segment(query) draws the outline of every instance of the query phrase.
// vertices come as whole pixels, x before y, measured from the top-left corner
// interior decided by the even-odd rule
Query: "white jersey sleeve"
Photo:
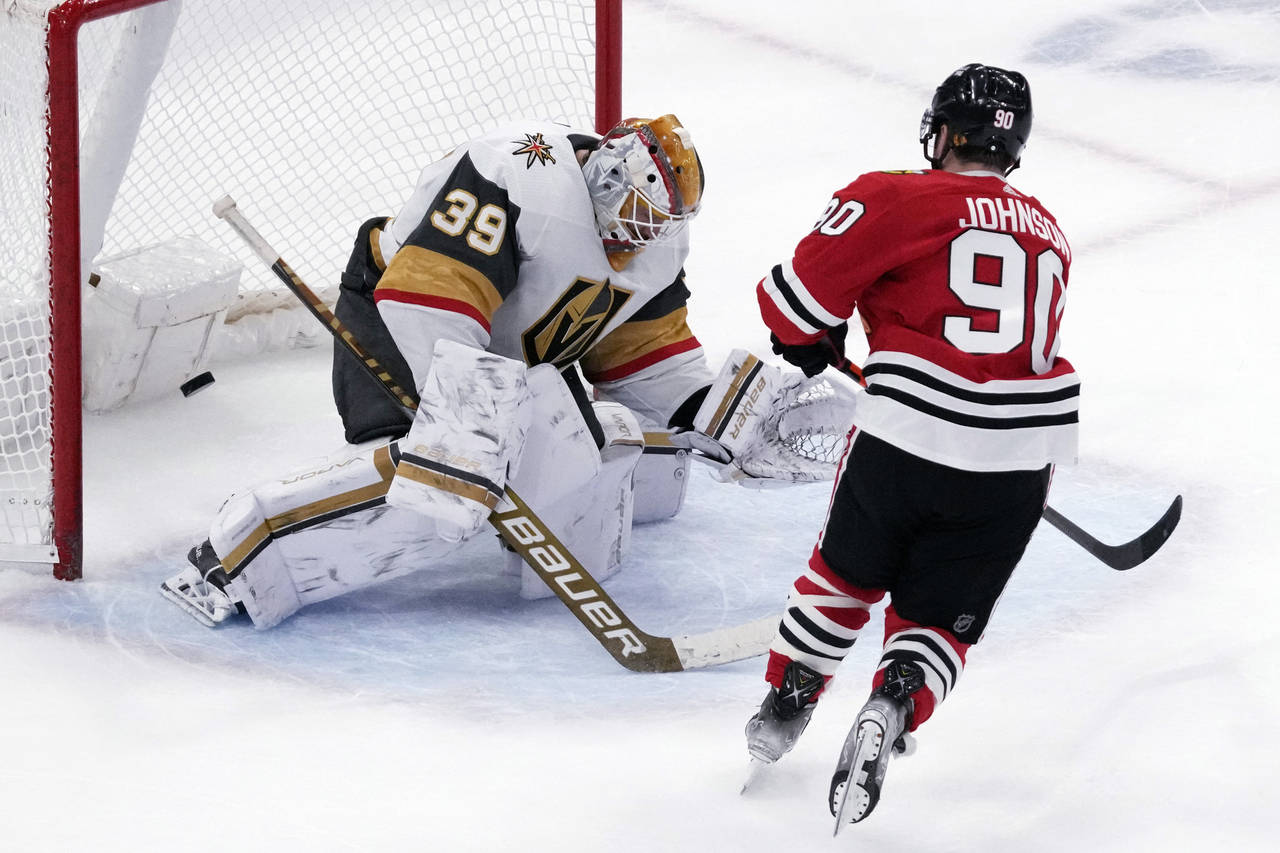
[[[383,232],[379,248],[388,262],[375,291],[378,309],[420,384],[436,337],[446,337],[533,365],[549,362],[561,368],[578,361],[597,390],[662,425],[689,395],[710,383],[712,377],[686,321],[683,265],[688,253],[688,234],[645,249],[620,268],[605,252],[576,150],[594,145],[596,137],[547,122],[529,122],[496,130],[462,147],[424,171],[411,199]]]

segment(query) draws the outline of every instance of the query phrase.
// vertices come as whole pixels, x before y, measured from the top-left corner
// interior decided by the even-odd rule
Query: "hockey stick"
[[[1182,504],[1182,496],[1178,494],[1158,521],[1141,535],[1127,542],[1116,545],[1109,545],[1096,538],[1051,507],[1046,506],[1043,516],[1049,523],[1106,565],[1118,571],[1123,571],[1133,568],[1151,557],[1170,536],[1180,520]]]
[[[509,486],[489,520],[506,544],[518,553],[620,665],[635,672],[674,672],[731,662],[763,654],[767,650],[778,624],[775,616],[700,634],[671,637],[654,636],[639,629],[527,504]],[[357,339],[245,218],[229,195],[214,203],[213,214],[227,222],[263,262],[348,351],[355,356],[367,374],[379,382],[379,387],[400,406],[407,420],[411,422],[418,403],[417,395],[400,387],[376,359],[361,347]]]
[[[1081,528],[1052,507],[1046,505],[1042,516],[1046,521],[1107,566],[1119,571],[1131,569],[1151,557],[1170,536],[1180,520],[1182,498],[1179,494],[1156,523],[1136,538],[1118,545],[1108,545]],[[846,358],[842,358],[840,362],[833,365],[837,370],[866,387],[867,383],[860,369]]]

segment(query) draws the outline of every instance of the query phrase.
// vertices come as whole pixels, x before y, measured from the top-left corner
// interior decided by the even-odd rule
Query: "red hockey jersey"
[[[923,458],[969,470],[1019,470],[1075,461],[1079,382],[1070,364],[1057,355],[1071,256],[1070,246],[1052,217],[1035,198],[1020,193],[996,172],[925,171],[865,174],[834,195],[814,229],[799,243],[791,261],[778,265],[758,285],[757,294],[765,322],[783,343],[798,344],[816,340],[858,310],[867,329],[870,354],[863,369],[869,386],[856,405],[855,425]]]

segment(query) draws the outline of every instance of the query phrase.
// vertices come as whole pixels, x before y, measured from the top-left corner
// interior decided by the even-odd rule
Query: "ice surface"
[[[825,789],[842,739],[865,695],[881,627],[872,621],[794,752],[739,796],[747,761],[741,728],[762,697],[762,659],[676,675],[636,675],[619,668],[556,601],[521,602],[517,580],[497,573],[496,544],[486,536],[440,569],[309,609],[274,632],[201,628],[155,592],[227,494],[259,475],[307,464],[341,441],[329,398],[327,350],[293,353],[270,364],[219,366],[210,390],[88,419],[86,580],[73,585],[12,571],[0,572],[0,849],[15,850],[769,851],[842,847],[882,851],[1268,851],[1280,826],[1269,789],[1279,757],[1274,564],[1277,458],[1274,423],[1280,166],[1273,149],[1280,132],[1280,12],[1274,0],[1175,2],[1095,0],[1004,5],[995,15],[958,5],[631,0],[625,4],[625,113],[676,113],[693,132],[709,175],[704,210],[693,228],[691,323],[716,363],[737,345],[768,353],[751,288],[809,228],[832,191],[865,170],[921,166],[915,128],[934,85],[955,66],[977,60],[1025,70],[1035,90],[1036,128],[1014,184],[1054,210],[1076,254],[1062,348],[1084,378],[1081,466],[1058,472],[1051,502],[1107,542],[1136,536],[1181,492],[1186,514],[1164,551],[1132,572],[1115,573],[1042,525],[956,691],[920,733],[918,753],[893,765],[875,816],[831,841]],[[677,520],[636,530],[633,560],[607,588],[642,628],[657,635],[703,631],[776,612],[810,548],[828,497],[823,486],[757,493],[718,484],[696,469],[687,508]]]

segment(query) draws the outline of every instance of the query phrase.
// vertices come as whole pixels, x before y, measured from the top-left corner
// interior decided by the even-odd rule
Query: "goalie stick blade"
[[[1133,540],[1117,545],[1109,545],[1102,542],[1050,507],[1046,507],[1043,518],[1106,565],[1118,571],[1128,570],[1147,560],[1160,548],[1173,532],[1180,520],[1182,504],[1182,496],[1178,494],[1160,519],[1149,529]]]
[[[694,635],[682,635],[669,638],[651,635],[638,629],[618,610],[624,625],[631,625],[631,630],[626,633],[628,640],[620,649],[612,642],[601,642],[620,664],[631,671],[656,673],[675,672],[721,665],[759,656],[767,652],[776,631],[778,620],[776,616],[769,616],[738,625]],[[609,632],[611,640],[619,635],[619,630]]]
[[[777,630],[778,616],[772,615],[731,627],[719,629],[700,634],[676,637],[673,641],[682,669],[700,668],[728,663],[761,655],[767,652]]]
[[[614,609],[623,627],[604,632],[604,638],[596,637],[620,665],[634,672],[655,673],[677,672],[726,664],[762,655],[767,652],[776,631],[778,621],[776,616],[769,616],[731,627],[718,629],[700,634],[669,637],[651,635],[634,626],[620,609]],[[618,608],[609,598],[608,606]]]

